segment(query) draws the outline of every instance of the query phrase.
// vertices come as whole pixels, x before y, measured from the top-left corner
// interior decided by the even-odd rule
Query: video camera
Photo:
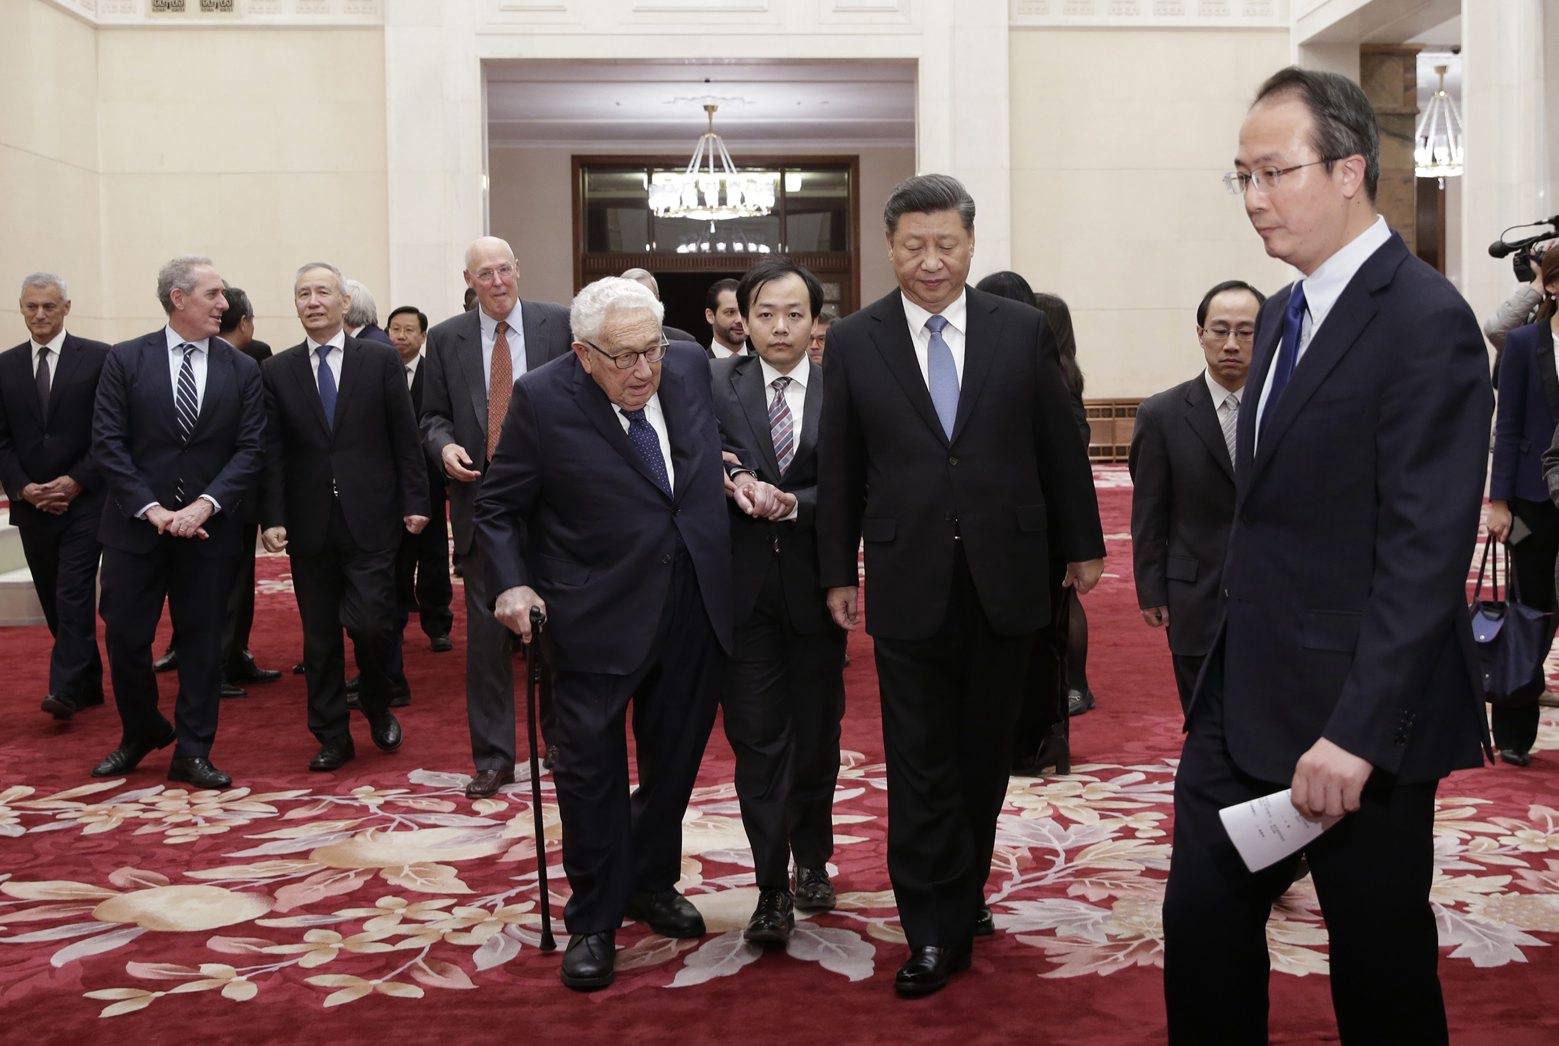
[[[1537,277],[1536,267],[1545,253],[1546,247],[1536,246],[1544,241],[1559,237],[1559,215],[1535,222],[1509,227],[1501,233],[1501,238],[1489,246],[1489,255],[1496,259],[1514,255],[1512,262],[1514,274],[1519,282],[1529,283]],[[1539,234],[1508,242],[1505,237],[1512,229],[1547,227]]]

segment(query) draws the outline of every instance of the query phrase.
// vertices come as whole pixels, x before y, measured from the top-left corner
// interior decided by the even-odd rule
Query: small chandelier
[[[718,105],[704,104],[709,127],[698,140],[685,172],[655,174],[649,192],[649,205],[655,216],[715,221],[768,215],[775,204],[777,176],[767,172],[739,174],[721,138],[713,129],[713,117]]]
[[[1464,148],[1462,119],[1458,107],[1445,88],[1446,65],[1436,65],[1434,69],[1439,78],[1439,85],[1419,119],[1415,134],[1415,173],[1418,177],[1439,178],[1442,189],[1445,177],[1457,177],[1463,174]]]

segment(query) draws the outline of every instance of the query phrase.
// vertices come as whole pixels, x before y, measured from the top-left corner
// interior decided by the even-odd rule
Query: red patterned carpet
[[[723,735],[717,726],[686,824],[682,886],[705,913],[711,935],[699,941],[669,942],[631,924],[619,932],[619,980],[609,991],[581,997],[557,984],[558,957],[537,951],[536,864],[526,781],[495,800],[469,803],[462,794],[468,762],[460,654],[432,655],[415,635],[407,662],[415,700],[402,716],[408,741],[394,757],[359,744],[359,759],[338,775],[311,775],[300,677],[251,689],[250,699],[226,702],[215,759],[237,782],[228,793],[191,793],[164,782],[165,752],[122,780],[92,781],[86,770],[118,740],[111,708],[60,726],[36,710],[45,684],[44,629],[0,630],[9,681],[0,724],[0,1005],[6,1041],[148,1041],[197,1036],[215,1042],[426,1040],[443,1037],[465,1042],[940,1042],[1135,1043],[1162,1040],[1160,897],[1169,855],[1172,773],[1178,749],[1177,705],[1162,637],[1140,623],[1129,578],[1127,479],[1120,468],[1098,470],[1111,570],[1087,602],[1093,643],[1090,676],[1101,706],[1074,722],[1074,773],[1012,782],[989,891],[1000,932],[978,944],[973,971],[927,1001],[896,1000],[890,978],[904,952],[883,862],[884,773],[869,640],[852,639],[845,767],[836,797],[838,911],[803,921],[786,954],[759,954],[738,936],[755,899]],[[1550,1043],[1559,1039],[1559,1010],[1548,1002],[1559,967],[1559,812],[1550,806],[1559,777],[1559,716],[1549,711],[1531,769],[1496,767],[1454,776],[1441,790],[1436,891],[1453,1042]],[[1335,1038],[1327,991],[1324,931],[1308,881],[1291,890],[1271,923],[1273,1040],[1310,1043]],[[285,559],[264,558],[254,651],[265,666],[290,667],[300,649]],[[562,899],[554,808],[547,806],[555,898]]]

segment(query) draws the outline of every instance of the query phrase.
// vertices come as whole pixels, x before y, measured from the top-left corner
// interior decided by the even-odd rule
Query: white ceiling
[[[911,146],[915,139],[915,67],[914,62],[874,61],[599,61],[504,60],[486,62],[488,130],[490,145],[587,147],[600,150],[653,148],[688,154],[707,125],[702,107],[706,101],[719,105],[714,126],[738,161],[742,151],[778,147]]]

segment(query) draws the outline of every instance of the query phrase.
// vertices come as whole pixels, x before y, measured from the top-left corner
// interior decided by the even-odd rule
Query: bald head
[[[517,301],[518,267],[513,250],[505,240],[492,236],[484,236],[476,239],[466,248],[464,277],[467,284],[475,293],[481,310],[494,319],[504,320],[513,309]]]

